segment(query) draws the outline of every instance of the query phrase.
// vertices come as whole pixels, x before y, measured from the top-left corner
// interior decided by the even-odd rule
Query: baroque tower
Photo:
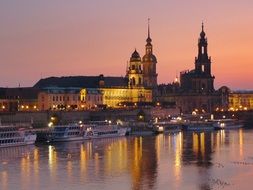
[[[195,56],[195,69],[190,71],[191,72],[181,72],[180,76],[181,88],[182,90],[186,92],[201,93],[209,93],[209,94],[215,91],[213,83],[214,83],[214,76],[212,76],[211,71],[211,57],[208,57],[208,52],[207,47],[208,45],[206,35],[204,31],[204,26],[202,22],[202,29],[200,33],[200,36],[198,40],[198,54],[196,58]]]
[[[153,88],[157,86],[157,77],[156,68],[157,60],[155,56],[154,54],[153,56],[153,48],[152,43],[151,45],[152,40],[150,37],[150,32],[149,19],[148,22],[148,38],[146,39],[145,54],[143,57],[142,61],[143,67],[143,80],[144,86],[147,87]]]
[[[195,57],[195,73],[198,78],[196,81],[195,87],[197,91],[202,92],[213,92],[214,90],[213,82],[215,77],[211,75],[211,57],[208,57],[208,53],[207,48],[208,45],[206,35],[204,31],[204,25],[202,22],[202,28],[198,42],[198,55],[199,56]]]
[[[128,85],[130,87],[139,87],[143,86],[143,74],[141,62],[141,58],[139,54],[136,50],[132,53],[130,60],[129,67],[128,65],[127,75],[129,80]]]

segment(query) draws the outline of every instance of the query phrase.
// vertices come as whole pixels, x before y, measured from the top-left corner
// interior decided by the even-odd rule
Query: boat
[[[58,125],[53,126],[52,130],[51,131],[47,137],[47,142],[57,142],[74,141],[82,141],[84,138],[84,130],[82,126],[82,125],[77,124],[73,123],[74,124]]]
[[[243,122],[239,120],[233,119],[220,119],[218,120],[212,120],[213,124],[215,129],[217,130],[226,129],[224,130],[234,129],[238,129],[243,127]]]
[[[168,121],[162,121],[160,122],[155,122],[153,125],[153,129],[155,133],[176,133],[181,131],[182,129],[182,124],[178,122]]]
[[[20,127],[22,126],[11,125],[8,125],[4,126],[0,126],[0,148],[5,147],[19,146],[28,145],[34,144],[36,140],[37,135],[31,131],[26,128]]]
[[[213,131],[214,129],[214,127],[213,122],[207,121],[190,121],[184,124],[183,125],[183,130],[190,131]]]
[[[129,128],[121,127],[118,125],[114,124],[110,124],[106,122],[92,122],[83,126],[85,126],[84,140],[94,139],[101,138],[115,137],[119,137],[126,136],[127,130]]]

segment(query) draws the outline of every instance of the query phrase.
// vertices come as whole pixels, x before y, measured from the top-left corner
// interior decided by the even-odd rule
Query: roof
[[[0,91],[0,98],[9,99],[37,99],[37,94],[38,96],[39,89],[34,88],[30,87],[18,87],[16,88],[1,88]]]
[[[123,77],[105,77],[102,75],[98,76],[77,76],[57,77],[51,77],[39,80],[34,86],[36,88],[42,89],[44,88],[53,87],[70,88],[68,87],[79,88],[97,88],[101,87],[99,83],[100,81],[104,81],[104,86],[107,87],[126,86],[127,86],[128,82],[127,78]]]

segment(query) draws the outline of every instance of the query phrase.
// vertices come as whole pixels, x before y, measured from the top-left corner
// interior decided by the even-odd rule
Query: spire
[[[203,20],[202,22],[202,26],[201,27],[202,29],[200,34],[201,38],[204,38],[205,37],[204,26]]]
[[[147,43],[151,43],[152,41],[152,39],[150,37],[150,18],[148,18],[148,37],[146,41]]]

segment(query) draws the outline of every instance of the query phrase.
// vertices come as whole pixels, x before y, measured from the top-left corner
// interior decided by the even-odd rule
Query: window
[[[202,54],[204,54],[204,47],[202,45]]]
[[[135,70],[135,65],[132,65],[132,70]]]
[[[203,65],[201,65],[201,71],[204,72],[205,70],[205,66]]]

